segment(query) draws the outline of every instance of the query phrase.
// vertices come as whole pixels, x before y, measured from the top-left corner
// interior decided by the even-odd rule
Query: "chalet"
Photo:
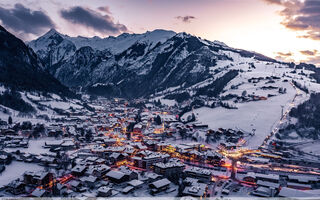
[[[90,188],[94,188],[95,185],[98,178],[94,176],[85,176],[87,177],[83,177],[80,179],[84,184],[85,185]]]
[[[115,183],[122,183],[126,181],[128,181],[128,180],[125,173],[118,171],[110,170],[112,171],[109,171],[106,175],[107,178],[111,181]]]
[[[185,187],[185,188],[182,193],[183,196],[190,196],[200,198],[206,198],[207,196],[207,192],[208,188],[207,184],[201,183],[196,183],[196,184],[189,186]]]
[[[264,197],[271,197],[273,196],[273,192],[270,188],[266,187],[257,187],[251,194],[255,196]]]
[[[116,162],[125,160],[127,155],[122,153],[113,152],[109,157],[109,158],[111,162],[111,163],[115,164]]]
[[[280,197],[291,198],[289,197],[298,198],[315,198],[319,197],[319,194],[310,192],[309,191],[305,191],[291,188],[286,187],[282,187],[278,195]],[[312,191],[311,189],[310,191]]]
[[[127,194],[133,191],[134,189],[134,187],[132,186],[128,186],[126,187],[121,191],[123,194]]]
[[[278,183],[271,182],[259,180],[257,182],[257,186],[262,187],[266,187],[272,189],[276,191],[278,191],[280,187],[280,184]]]
[[[2,154],[4,155],[0,155],[0,164],[9,164],[11,161],[11,157],[10,159],[11,155],[10,156],[6,155]]]
[[[123,166],[121,166],[120,168],[119,166],[119,171],[125,174],[125,178],[128,180],[131,180],[138,179],[138,173],[134,171],[127,167]]]
[[[137,154],[137,156],[132,158],[133,162],[134,162],[134,166],[139,168],[146,169],[148,170],[154,163],[163,162],[169,161],[168,160],[170,156],[168,154],[164,154],[148,151],[144,151]],[[141,157],[138,157],[140,153]]]
[[[288,175],[287,178],[288,182],[298,183],[303,184],[313,184],[319,182],[319,179],[315,177],[311,176],[301,175]]]
[[[132,180],[127,183],[129,187],[130,186],[131,186],[136,189],[141,188],[144,183],[144,182],[141,181],[137,179],[133,179],[135,180]]]
[[[158,192],[164,191],[170,188],[170,184],[171,182],[167,179],[165,178],[154,182],[149,185],[150,189],[151,189],[150,192],[152,194],[160,193]]]
[[[162,176],[155,173],[149,172],[145,174],[145,178],[146,176],[145,180],[149,183],[159,180],[163,177]]]
[[[73,191],[80,192],[83,185],[80,181],[76,180],[72,180],[68,183],[69,185]]]
[[[182,163],[178,162],[173,162],[163,163],[159,162],[161,163],[156,163],[152,166],[154,166],[154,172],[158,174],[163,175],[165,177],[172,177],[174,175],[178,175],[182,173],[185,167],[186,166]]]
[[[112,189],[106,186],[103,186],[99,188],[98,191],[98,196],[101,197],[108,197],[112,195]]]
[[[84,173],[89,176],[91,175],[96,177],[100,177],[105,175],[108,171],[110,171],[111,168],[108,166],[103,164],[101,165],[91,165],[89,166],[87,171]]]
[[[87,168],[86,166],[82,165],[76,165],[71,171],[72,175],[77,176],[83,176]]]
[[[264,181],[276,183],[279,183],[279,179],[280,179],[279,175],[275,174],[263,174],[251,172],[250,172],[248,173],[247,173],[243,179],[243,180],[251,182],[253,181],[256,182],[259,180]]]
[[[38,197],[36,198],[43,197],[44,197],[48,195],[47,191],[44,189],[36,188],[31,194],[30,196],[33,197]]]
[[[28,171],[24,173],[24,183],[27,184],[31,184],[39,186],[41,185],[44,186],[48,184],[53,181],[53,173],[49,172],[42,171],[36,172],[30,172]]]
[[[302,190],[308,190],[312,189],[312,186],[309,184],[301,183],[291,182],[287,182],[287,187],[290,188]]]
[[[207,182],[211,181],[212,173],[210,170],[194,167],[186,169],[185,168],[184,172],[187,177],[190,177],[201,180],[205,182]]]
[[[140,124],[136,124],[133,129],[133,132],[136,133],[141,133],[142,131],[142,125]]]
[[[26,184],[18,179],[16,180],[15,180],[10,183],[6,186],[6,190],[12,194],[15,195],[17,195],[25,193],[25,188]]]
[[[57,193],[58,195],[63,196],[66,194],[67,190],[67,186],[63,184],[59,183],[56,184]]]

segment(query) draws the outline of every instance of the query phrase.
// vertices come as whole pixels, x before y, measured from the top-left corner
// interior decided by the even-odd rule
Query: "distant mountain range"
[[[55,78],[48,72],[32,49],[25,45],[24,42],[14,36],[1,26],[0,27],[0,83],[1,85],[19,90],[33,91],[34,90],[46,92],[55,93],[64,96],[74,97],[74,93],[71,92],[67,87],[63,85]]]
[[[80,88],[84,91],[94,94],[109,96],[119,96],[132,98],[146,96],[173,87],[187,88],[198,84],[204,81],[212,81],[217,78],[215,74],[219,68],[219,62],[226,61],[236,64],[240,62],[244,59],[251,58],[252,63],[263,61],[275,63],[281,63],[273,59],[257,53],[238,49],[232,48],[219,41],[210,41],[185,33],[176,33],[172,31],[158,30],[141,34],[123,34],[116,37],[99,38],[71,37],[61,34],[52,28],[50,31],[37,39],[32,41],[28,44],[36,53],[47,70],[56,78],[68,87]]]

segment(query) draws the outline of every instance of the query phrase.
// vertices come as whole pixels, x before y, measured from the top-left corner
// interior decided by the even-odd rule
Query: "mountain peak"
[[[55,34],[61,35],[56,29],[52,28],[48,31],[48,32],[43,35],[44,36],[50,37],[51,36]]]

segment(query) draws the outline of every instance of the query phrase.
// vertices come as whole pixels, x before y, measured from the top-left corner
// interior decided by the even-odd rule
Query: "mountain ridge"
[[[24,42],[16,37],[12,34],[7,31],[4,27],[0,26],[0,82],[5,86],[13,88],[20,90],[35,90],[49,92],[67,96],[75,96],[72,92],[46,71],[45,67],[41,63],[37,56],[31,48],[24,44]]]
[[[199,84],[204,81],[212,81],[218,78],[221,63],[226,62],[230,63],[224,67],[224,73],[234,69],[236,65],[246,62],[249,67],[261,62],[276,64],[282,64],[290,68],[290,63],[284,63],[255,52],[229,47],[225,43],[218,41],[208,41],[184,32],[180,33],[176,33],[171,31],[159,30],[142,34],[123,34],[117,37],[99,38],[71,37],[61,34],[54,30],[50,30],[48,33],[29,43],[29,46],[37,49],[37,45],[42,47],[37,53],[45,66],[55,77],[68,87],[81,88],[90,93],[108,96],[114,96],[132,98],[148,96],[171,87],[176,87],[187,88]],[[110,42],[103,49],[101,45],[96,47],[96,40],[102,41],[106,39]],[[87,43],[76,44],[73,41],[86,40]],[[114,46],[115,51],[109,48],[110,43]],[[124,46],[118,46],[118,44],[127,44]],[[112,44],[111,40],[116,41]]]

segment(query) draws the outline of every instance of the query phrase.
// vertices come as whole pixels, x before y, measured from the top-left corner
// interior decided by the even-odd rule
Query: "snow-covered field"
[[[35,139],[29,140],[29,144],[28,148],[5,148],[5,150],[10,151],[14,151],[12,152],[19,150],[26,153],[36,154],[49,153],[49,149],[47,148],[43,148],[43,145],[44,147],[46,141],[60,141],[53,138],[38,138],[40,139]]]
[[[39,171],[43,169],[44,168],[38,165],[39,164],[31,163],[27,163],[15,161],[14,161],[9,165],[7,165],[5,171],[0,174],[0,187],[1,187],[7,184],[16,179],[21,177],[26,171]]]
[[[231,94],[242,96],[243,92],[246,91],[244,96],[251,95],[267,97],[267,100],[243,102],[224,101],[236,107],[239,109],[228,109],[221,107],[214,108],[202,107],[193,111],[196,115],[197,121],[207,125],[212,129],[216,130],[219,128],[228,128],[245,131],[251,133],[255,128],[255,135],[249,139],[247,146],[250,148],[256,148],[260,146],[267,135],[275,128],[279,128],[283,122],[280,123],[282,108],[283,106],[283,113],[290,111],[290,108],[295,107],[309,98],[309,95],[297,89],[295,89],[291,82],[291,79],[298,80],[303,85],[314,91],[320,91],[319,84],[313,83],[311,79],[307,76],[312,72],[305,70],[297,69],[295,73],[289,67],[276,64],[269,65],[264,62],[255,62],[255,68],[248,68],[249,58],[230,67],[231,69],[242,69],[243,71],[226,86],[224,92],[219,96],[225,96]],[[223,61],[217,64],[221,67],[230,65],[229,61]],[[251,78],[262,78],[256,82],[248,82]],[[283,94],[279,93],[279,88],[285,88],[286,92]],[[192,112],[188,112],[181,118],[186,119]],[[270,76],[278,77],[278,79],[266,79],[266,77],[272,77]],[[275,88],[271,89],[263,89],[263,87],[268,87],[270,86]],[[299,73],[303,71],[305,75]]]

